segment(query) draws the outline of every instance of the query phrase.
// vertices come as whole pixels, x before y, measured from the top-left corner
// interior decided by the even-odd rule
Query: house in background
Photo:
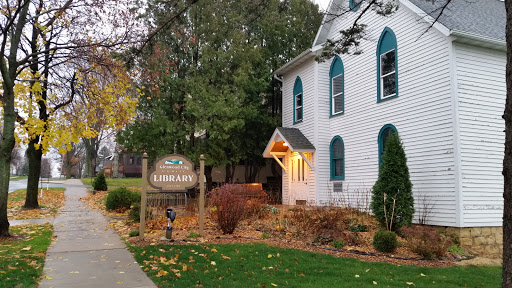
[[[506,96],[505,79],[506,48],[505,43],[505,5],[501,0],[452,1],[437,22],[430,27],[445,1],[400,0],[398,10],[392,16],[383,17],[370,10],[358,21],[367,25],[367,34],[357,55],[340,55],[321,63],[314,60],[327,40],[340,38],[339,31],[350,27],[368,2],[353,0],[332,0],[312,47],[275,72],[282,80],[283,106],[283,126],[276,129],[263,153],[265,157],[275,159],[283,168],[283,200],[284,204],[313,203],[317,205],[340,204],[361,208],[369,204],[368,194],[377,179],[380,161],[387,135],[393,130],[400,136],[406,153],[415,198],[416,220],[425,215],[427,224],[441,226],[459,234],[463,246],[472,248],[476,253],[499,257],[502,248],[503,178],[501,174],[504,149],[504,122],[502,118]]]

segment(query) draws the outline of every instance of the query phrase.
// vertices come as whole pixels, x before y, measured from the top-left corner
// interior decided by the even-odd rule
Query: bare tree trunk
[[[7,216],[7,206],[9,182],[11,156],[11,152],[15,145],[14,131],[15,127],[15,121],[16,117],[14,111],[14,94],[12,89],[6,89],[4,82],[3,106],[4,110],[4,117],[2,139],[0,146],[0,236],[10,236],[9,231],[9,224]]]
[[[250,159],[246,159],[245,162],[245,182],[248,183],[255,183],[256,181],[256,176],[258,173],[260,169],[260,168],[254,161]]]
[[[502,278],[502,287],[512,288],[512,0],[505,0],[505,5],[507,18],[506,23],[507,60],[506,71],[506,103],[503,117],[505,121],[505,150],[503,163],[504,189],[503,239],[503,255]]]
[[[94,177],[95,175],[95,162],[98,148],[98,144],[99,142],[97,138],[92,138],[88,139],[83,139],[83,141],[85,148],[86,160],[85,167],[86,165],[85,171],[86,177]]]
[[[225,179],[225,183],[230,183],[230,184],[234,183],[234,175],[236,167],[236,165],[231,164],[227,164],[225,168],[225,174],[226,172]]]
[[[38,200],[38,186],[41,170],[41,163],[42,153],[41,149],[35,149],[34,145],[38,142],[37,138],[30,141],[28,146],[27,153],[28,160],[29,164],[29,171],[28,175],[27,184],[26,199],[24,207],[26,209],[39,209]]]
[[[207,184],[207,192],[212,190],[213,188],[212,173],[213,167],[211,166],[206,166],[205,164],[205,176]],[[200,179],[200,181],[203,181],[203,179]]]

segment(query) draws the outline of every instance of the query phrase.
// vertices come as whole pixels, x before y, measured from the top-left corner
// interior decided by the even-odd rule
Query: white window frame
[[[299,93],[294,96],[295,112],[294,110],[295,118],[295,122],[299,122],[303,120],[303,109],[301,115],[301,117],[299,120],[298,116],[299,116],[297,112],[298,109],[302,108],[304,104],[303,101],[303,93]],[[299,96],[300,94],[301,100],[301,104],[303,105],[299,106],[297,104],[297,96]]]
[[[391,52],[396,53],[395,48],[394,48],[390,50],[380,54],[380,81],[381,99],[384,99],[396,96],[396,81],[395,82],[395,93],[390,95],[384,96],[384,80],[383,82],[384,77],[391,75],[396,73],[396,64],[393,70],[394,71],[384,75],[383,72],[383,65],[382,56],[387,54]],[[396,54],[395,56],[395,63],[396,61]]]
[[[341,92],[335,95],[334,92],[334,79],[338,77],[343,77],[343,73],[341,73],[331,78],[331,92],[332,96],[331,101],[331,106],[332,112],[331,110],[332,115],[335,115],[343,113],[344,111],[343,106],[345,105],[342,105],[342,110],[337,112],[335,110],[335,100],[334,102],[335,97],[341,96],[342,97],[342,101],[344,101],[343,97],[344,97],[343,93],[344,93],[343,89],[344,83],[342,83]]]

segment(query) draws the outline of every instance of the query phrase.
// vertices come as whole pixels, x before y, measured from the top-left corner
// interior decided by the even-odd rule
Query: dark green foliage
[[[133,230],[129,232],[129,237],[132,237],[139,236],[140,233],[139,230]]]
[[[344,247],[345,246],[345,242],[342,240],[334,240],[332,244],[333,247],[337,249],[340,249]]]
[[[129,190],[124,187],[119,188],[109,192],[106,198],[106,203],[105,203],[107,210],[113,210],[123,208],[128,209],[135,203],[140,202],[140,193],[134,192]]]
[[[389,230],[397,231],[402,226],[410,225],[412,221],[414,212],[414,199],[412,193],[412,184],[410,180],[406,156],[399,138],[393,131],[389,136],[385,144],[385,148],[379,172],[378,179],[373,187],[372,201],[370,206],[376,218],[382,226]]]
[[[92,183],[93,184],[93,188],[94,190],[103,191],[107,191],[108,189],[106,180],[104,175],[103,172],[99,172],[99,173]]]
[[[366,232],[368,231],[368,227],[366,225],[360,224],[356,224],[358,225],[353,225],[349,227],[349,231],[354,232]]]
[[[137,198],[136,202],[131,205],[131,208],[128,214],[128,218],[133,221],[135,222],[139,222],[140,220],[140,213],[141,209],[140,198],[140,194],[139,194],[135,192]],[[146,219],[150,218],[152,215],[152,213],[150,209],[146,209]]]
[[[386,253],[392,252],[396,249],[398,244],[396,235],[394,232],[385,230],[379,230],[374,234],[373,241],[372,243],[375,248],[376,249],[381,252],[388,252]]]

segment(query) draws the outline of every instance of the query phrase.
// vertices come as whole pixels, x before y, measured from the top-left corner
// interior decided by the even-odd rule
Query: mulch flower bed
[[[320,207],[304,206],[268,205],[256,203],[248,203],[248,215],[237,226],[232,235],[223,234],[215,219],[215,207],[206,207],[204,232],[202,237],[198,237],[198,213],[193,207],[186,210],[178,210],[178,215],[172,225],[173,229],[172,235],[173,243],[179,244],[216,243],[226,243],[263,242],[271,245],[328,254],[338,257],[349,257],[374,262],[380,261],[402,265],[413,265],[433,267],[442,267],[454,265],[463,257],[447,251],[448,246],[457,241],[449,235],[440,235],[433,227],[423,226],[419,229],[411,229],[421,231],[422,235],[413,235],[406,238],[399,236],[399,247],[392,253],[383,253],[376,250],[372,244],[373,234],[381,228],[373,217],[368,214],[356,210],[336,207]],[[111,218],[111,225],[121,236],[134,245],[154,245],[165,241],[165,229],[168,224],[167,218],[161,217],[147,220],[143,242],[139,237],[129,237],[130,231],[139,230],[139,223],[128,220],[127,211],[106,211],[104,203],[106,192],[99,192],[94,195],[90,195],[81,199],[89,206],[99,210],[105,215]],[[417,243],[417,238],[425,234],[437,236],[442,241],[436,244],[444,247],[430,247],[430,249],[444,250],[442,256],[435,260],[428,260],[424,259],[413,251],[410,243]],[[333,240],[343,243],[343,247],[333,247]],[[433,242],[427,238],[428,243]]]

